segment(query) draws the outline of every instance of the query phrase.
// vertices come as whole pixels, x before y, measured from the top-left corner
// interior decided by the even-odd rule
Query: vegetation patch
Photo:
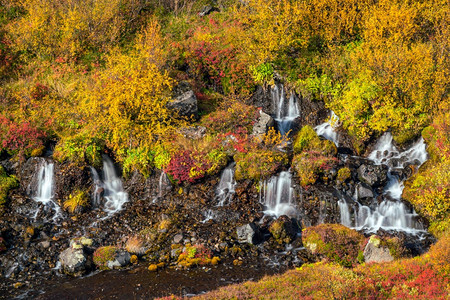
[[[305,246],[311,253],[325,257],[330,261],[335,262],[346,267],[350,267],[362,262],[363,261],[362,254],[365,239],[363,235],[354,230],[339,224],[322,224],[307,228],[302,231],[302,241]]]

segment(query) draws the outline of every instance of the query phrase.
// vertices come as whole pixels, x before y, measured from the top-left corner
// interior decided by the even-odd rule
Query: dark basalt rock
[[[185,81],[181,81],[178,85],[174,87],[172,99],[167,105],[168,108],[173,110],[177,112],[180,117],[182,117],[198,119],[198,112],[197,99],[194,93],[190,84]]]
[[[359,180],[360,180],[365,183],[374,188],[383,186],[386,184],[387,180],[387,175],[388,167],[384,165],[374,165],[364,164],[359,167],[357,171]]]

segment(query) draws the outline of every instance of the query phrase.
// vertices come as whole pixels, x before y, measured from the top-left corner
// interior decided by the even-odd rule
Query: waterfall
[[[128,194],[124,191],[121,179],[117,175],[114,165],[111,159],[105,156],[103,158],[103,181],[99,178],[97,171],[93,168],[91,168],[93,176],[95,186],[94,199],[94,203],[98,205],[100,203],[101,191],[102,188],[104,192],[103,198],[105,199],[104,210],[110,216],[123,209],[123,205],[128,201]]]
[[[338,148],[338,135],[336,131],[335,130],[339,121],[339,117],[332,111],[331,110],[330,118],[325,122],[319,125],[314,128],[318,136],[321,136],[328,140],[333,141]]]
[[[339,199],[338,204],[340,211],[340,218],[341,224],[348,227],[352,227],[351,220],[351,216],[349,207],[345,200],[340,200]]]
[[[230,203],[235,192],[235,188],[236,182],[234,179],[234,168],[235,164],[233,163],[224,169],[221,175],[219,184],[218,185],[216,189],[216,197],[218,200],[218,206],[222,206],[226,205]]]
[[[357,207],[354,212],[354,225],[349,218],[351,214],[350,209],[347,203],[339,203],[342,224],[359,230],[363,229],[374,232],[381,228],[383,229],[409,232],[414,233],[419,232],[424,230],[422,224],[417,221],[418,215],[413,209],[409,209],[401,200],[404,184],[398,177],[391,173],[396,168],[404,168],[411,164],[419,166],[423,164],[427,159],[426,146],[422,137],[414,145],[401,153],[393,144],[393,139],[391,134],[387,131],[378,141],[373,152],[367,157],[376,164],[384,164],[389,167],[387,175],[388,181],[383,190],[384,199],[380,203],[376,202],[372,203],[371,207],[357,203]],[[354,198],[357,202],[357,197]]]
[[[54,196],[53,191],[54,184],[53,180],[54,168],[54,164],[43,160],[43,163],[42,163],[38,173],[36,193],[32,200],[44,204],[44,207],[52,209],[54,211],[53,220],[56,222],[58,218],[62,217],[61,208],[53,199]],[[36,218],[40,210],[37,210],[35,214],[34,218]]]
[[[298,215],[294,203],[294,190],[291,186],[292,173],[284,171],[277,176],[273,176],[267,181],[262,184],[263,191],[262,192],[263,196],[261,201],[266,207],[265,214],[269,215],[273,215],[277,217],[282,215],[286,215],[292,217]]]
[[[294,93],[292,93],[286,102],[286,96],[283,85],[276,85],[271,88],[272,98],[275,103],[276,111],[276,115],[275,120],[278,126],[278,128],[281,134],[284,135],[291,129],[292,123],[296,118],[300,116],[300,112],[298,107],[297,100]]]
[[[103,184],[98,173],[95,168],[91,167],[90,167],[93,179],[94,188],[94,192],[92,196],[92,199],[93,207],[99,207],[101,203],[101,200],[103,188]]]
[[[157,196],[153,199],[153,203],[155,203],[158,199],[163,197],[164,193],[164,192],[167,188],[171,186],[171,184],[170,180],[167,175],[162,169],[160,174],[158,188],[158,192]]]

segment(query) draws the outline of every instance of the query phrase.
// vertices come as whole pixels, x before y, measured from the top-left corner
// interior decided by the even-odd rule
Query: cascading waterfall
[[[224,169],[221,176],[220,181],[216,189],[216,197],[218,200],[218,206],[222,206],[226,205],[230,203],[234,193],[235,193],[235,188],[236,182],[234,179],[234,168],[235,164],[234,163]]]
[[[277,176],[272,176],[269,180],[264,182],[261,186],[261,191],[262,195],[260,200],[262,204],[264,204],[266,208],[264,213],[268,215],[273,215],[277,217],[282,215],[286,215],[292,217],[297,216],[297,211],[295,207],[294,200],[294,190],[291,186],[292,173],[284,171]]]
[[[296,118],[300,116],[300,112],[298,106],[296,98],[294,93],[292,93],[286,102],[286,96],[283,85],[276,85],[271,88],[272,98],[275,103],[276,111],[276,115],[275,120],[278,126],[279,131],[282,135],[286,135],[292,127],[292,123]]]
[[[93,175],[95,186],[96,192],[103,188],[104,192],[103,196],[105,200],[104,210],[110,216],[123,209],[123,205],[128,201],[128,194],[124,191],[121,179],[117,175],[114,165],[111,159],[105,156],[103,158],[103,172],[104,178],[102,182],[99,177],[97,172],[93,169]],[[94,195],[94,203],[100,203],[100,193],[95,193],[98,195]]]
[[[355,217],[353,225],[350,219],[351,212],[348,203],[343,200],[338,201],[341,214],[341,224],[358,229],[365,229],[369,231],[376,231],[381,228],[381,229],[404,231],[414,233],[424,230],[423,226],[417,221],[418,215],[413,209],[409,208],[401,201],[401,197],[404,187],[403,182],[391,172],[397,168],[404,168],[412,164],[419,166],[427,160],[426,146],[422,138],[421,138],[410,148],[401,153],[393,144],[392,136],[388,131],[379,140],[374,151],[367,157],[377,164],[386,164],[389,168],[387,175],[388,181],[383,191],[384,199],[381,203],[373,203],[372,208],[361,204],[358,201],[353,213]]]
[[[38,176],[36,193],[32,200],[44,204],[46,208],[50,208],[54,211],[53,220],[55,223],[62,215],[61,208],[53,199],[53,188],[54,184],[53,180],[54,168],[54,164],[44,160],[39,170]],[[37,210],[35,214],[34,218],[36,218],[40,210]]]
[[[319,125],[314,128],[317,134],[317,135],[321,136],[330,141],[334,142],[337,147],[338,147],[338,135],[336,131],[335,130],[339,122],[339,117],[332,111],[331,110],[330,118],[325,122]]]

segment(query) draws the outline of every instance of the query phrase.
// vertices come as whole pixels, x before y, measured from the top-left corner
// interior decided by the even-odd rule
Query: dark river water
[[[246,263],[240,266],[233,265],[231,261],[225,262],[216,267],[205,268],[201,267],[189,270],[179,270],[168,268],[155,272],[149,272],[144,264],[129,270],[116,270],[99,272],[92,275],[76,279],[62,277],[49,283],[37,290],[28,291],[20,297],[24,299],[148,299],[173,295],[182,296],[191,296],[200,294],[223,286],[246,281],[260,279],[265,275],[269,275],[285,271],[286,267],[269,266],[266,261],[260,260]]]

